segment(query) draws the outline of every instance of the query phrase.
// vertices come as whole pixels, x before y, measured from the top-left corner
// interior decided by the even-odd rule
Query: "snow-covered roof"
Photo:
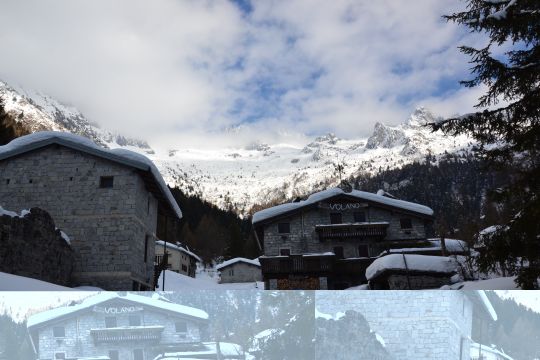
[[[106,149],[99,146],[89,139],[84,137],[69,133],[52,131],[43,131],[16,138],[9,143],[0,147],[0,161],[26,152],[34,150],[53,144],[57,144],[80,151],[150,173],[157,184],[159,189],[158,197],[163,197],[170,207],[172,211],[178,218],[182,218],[182,213],[178,205],[156,166],[152,161],[145,156],[126,149]]]
[[[253,260],[241,257],[237,257],[223,262],[224,263],[219,264],[216,266],[216,270],[219,270],[228,266],[241,262],[260,267],[260,263],[258,258]]]
[[[427,216],[433,216],[433,210],[426,206],[402,200],[394,199],[373,193],[356,190],[352,190],[350,193],[346,192],[339,188],[331,188],[311,195],[305,200],[297,202],[283,204],[259,211],[254,214],[252,220],[253,224],[267,220],[280,215],[298,210],[304,207],[309,206],[336,196],[343,195],[355,198],[361,200],[368,201],[416,213]]]
[[[181,359],[183,360],[209,358],[213,355],[215,356],[218,352],[217,346],[217,342],[203,342],[200,347],[196,349],[177,352],[167,352],[157,356],[154,360],[174,360]],[[234,343],[224,342],[219,342],[219,351],[222,357],[242,357],[244,353],[242,346]]]
[[[112,292],[100,292],[99,294],[87,298],[81,303],[76,305],[57,308],[35,314],[28,318],[26,327],[31,328],[82,310],[89,309],[98,304],[114,299],[119,299],[153,307],[204,320],[208,320],[208,314],[202,310],[153,298],[127,293],[124,297]]]
[[[175,249],[195,258],[198,262],[202,262],[202,259],[194,253],[183,247],[178,245],[167,242],[166,244],[167,248],[171,249]],[[157,240],[155,245],[161,246],[165,246],[165,241],[161,240]]]
[[[482,357],[486,360],[497,360],[501,358],[509,360],[513,360],[514,359],[502,351],[500,351],[492,347],[485,345],[472,342],[470,346],[470,354],[472,359],[477,359],[481,348]]]
[[[450,274],[456,272],[457,268],[457,264],[456,260],[451,258],[438,256],[433,256],[410,254],[392,254],[376,259],[366,270],[366,278],[369,280],[374,278],[389,270],[405,270],[417,272],[429,272]]]

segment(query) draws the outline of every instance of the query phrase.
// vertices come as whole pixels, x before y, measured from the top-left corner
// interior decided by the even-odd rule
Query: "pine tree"
[[[431,124],[434,130],[442,129],[446,133],[454,135],[468,133],[478,142],[476,149],[479,156],[486,160],[492,169],[512,172],[513,176],[508,183],[492,192],[493,199],[504,205],[512,214],[511,218],[499,227],[486,246],[486,251],[479,258],[480,271],[493,271],[497,263],[503,263],[517,274],[517,283],[524,288],[538,288],[537,280],[540,275],[540,216],[540,161],[539,157],[540,145],[540,2],[536,0],[468,0],[467,10],[446,16],[447,20],[463,25],[473,32],[488,34],[489,41],[485,47],[478,49],[468,46],[461,46],[460,50],[471,58],[473,79],[461,82],[465,87],[487,86],[487,92],[478,99],[477,112]],[[502,57],[500,53],[503,46],[510,48]]]

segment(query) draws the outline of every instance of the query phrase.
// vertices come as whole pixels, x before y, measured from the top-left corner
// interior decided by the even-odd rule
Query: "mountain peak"
[[[407,125],[412,126],[422,126],[431,123],[436,122],[441,118],[434,114],[428,109],[422,106],[416,108],[407,121]]]

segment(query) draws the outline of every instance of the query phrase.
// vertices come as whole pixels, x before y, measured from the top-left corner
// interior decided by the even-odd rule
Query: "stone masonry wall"
[[[157,200],[146,190],[143,182],[135,169],[58,145],[51,146],[27,153],[0,162],[0,206],[16,211],[32,207],[40,207],[50,213],[57,225],[70,235],[71,241],[76,257],[73,277],[76,285],[93,285],[109,290],[131,290],[134,282],[151,286],[153,275],[154,246],[157,217]],[[114,188],[99,188],[100,176],[114,176]],[[144,263],[144,250],[146,240],[148,252]]]
[[[0,272],[4,272],[37,279],[65,286],[70,286],[74,260],[74,252],[62,237],[53,220],[47,212],[38,208],[33,208],[24,217],[4,215],[0,217]]]
[[[335,212],[328,209],[316,208],[303,213],[294,215],[287,219],[279,220],[264,227],[264,254],[268,256],[274,256],[279,255],[279,248],[290,248],[292,254],[307,253],[319,253],[333,251],[333,246],[344,246],[344,257],[358,257],[358,241],[328,241],[321,243],[315,229],[315,225],[326,224],[330,224],[330,213]],[[373,222],[380,222],[384,221],[389,223],[385,240],[421,239],[426,237],[425,227],[423,219],[410,216],[380,208],[372,206],[363,209],[366,213],[366,221]],[[284,234],[278,234],[278,222],[290,222],[290,229],[291,233],[286,235],[286,240],[282,239]],[[354,212],[359,210],[346,210],[341,212],[343,223],[354,223]],[[402,230],[400,226],[400,217],[411,217],[413,230],[407,231]],[[379,255],[378,254],[369,254],[373,256]],[[304,225],[302,228],[302,219]]]
[[[260,267],[259,267],[242,262],[238,262],[224,268],[220,270],[221,276],[221,283],[251,282],[262,281],[262,275]],[[233,275],[229,272],[232,270],[233,271]]]
[[[318,311],[328,314],[334,314],[348,310],[354,310],[362,314],[368,321],[372,329],[384,338],[387,350],[397,359],[404,360],[461,360],[460,349],[464,360],[469,353],[472,324],[472,303],[462,292],[438,291],[370,291],[360,292],[356,291],[328,292],[321,291],[316,293],[316,306]]]

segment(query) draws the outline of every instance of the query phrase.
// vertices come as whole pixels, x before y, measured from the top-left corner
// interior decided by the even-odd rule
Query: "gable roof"
[[[223,263],[219,264],[216,266],[216,270],[220,270],[227,267],[240,262],[248,264],[254,266],[259,267],[261,266],[258,258],[253,260],[241,257],[237,257],[223,262]]]
[[[181,246],[160,240],[155,241],[156,245],[164,247],[166,242],[166,246],[168,249],[172,249],[177,250],[186,254],[194,258],[199,262],[202,262],[202,259],[194,253],[185,248]]]
[[[282,204],[256,212],[253,216],[252,221],[253,224],[268,222],[274,218],[294,213],[304,208],[314,206],[321,201],[339,197],[343,197],[356,200],[360,200],[386,207],[398,209],[425,217],[431,218],[433,215],[433,210],[426,206],[402,200],[395,199],[373,193],[356,190],[352,190],[352,192],[348,193],[339,188],[331,188],[311,195],[305,200],[297,202]]]
[[[54,144],[60,145],[120,164],[137,169],[145,182],[149,191],[155,195],[157,199],[166,204],[172,214],[178,218],[182,218],[182,213],[178,205],[160,173],[152,161],[145,156],[125,149],[106,149],[99,146],[87,138],[69,133],[52,131],[43,131],[20,137],[13,140],[9,143],[0,147],[0,161],[13,157]]]
[[[74,314],[84,311],[88,311],[95,306],[115,299],[131,303],[149,306],[158,309],[165,310],[196,319],[207,321],[208,315],[205,311],[198,309],[153,298],[127,293],[124,297],[112,292],[102,292],[98,294],[85,299],[82,303],[76,305],[60,307],[32,315],[27,319],[27,328],[30,330],[35,327],[42,326],[52,321],[69,317]]]

